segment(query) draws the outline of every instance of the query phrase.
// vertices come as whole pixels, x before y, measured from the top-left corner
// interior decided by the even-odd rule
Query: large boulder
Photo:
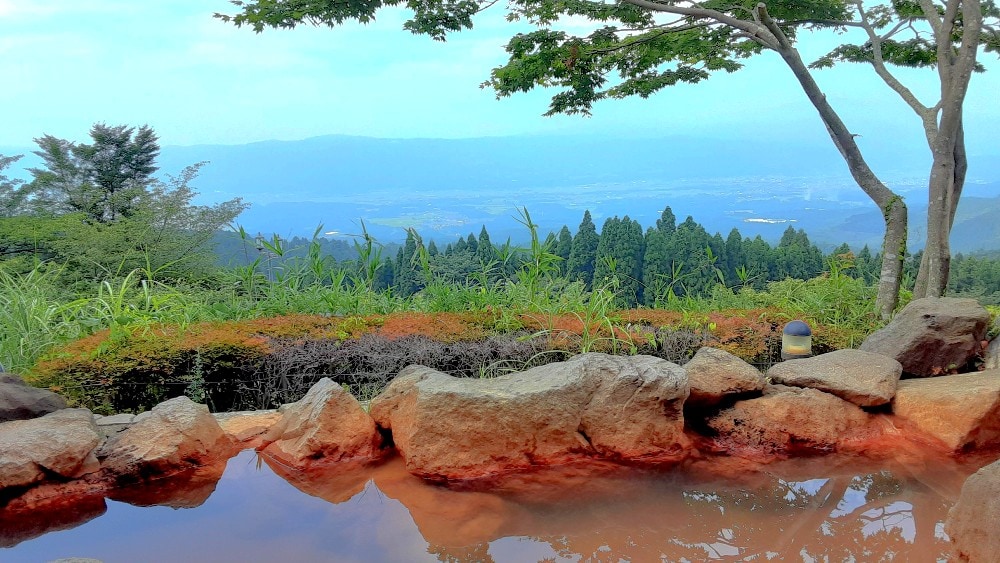
[[[572,359],[490,379],[459,379],[423,366],[408,366],[371,404],[371,414],[379,426],[391,430],[393,440],[411,472],[429,479],[457,479],[481,477],[589,457],[626,461],[666,462],[679,460],[687,454],[689,444],[683,432],[683,404],[689,392],[685,371],[675,364],[650,356],[621,357],[588,352]]]
[[[982,344],[989,321],[989,313],[974,299],[940,298],[923,298],[911,302],[899,312],[887,326],[870,335],[860,346],[860,350],[889,356],[900,362],[905,373],[921,377],[941,375],[961,369],[982,352]]]
[[[902,371],[902,365],[894,359],[880,354],[849,349],[845,349],[807,358],[789,360],[772,366],[768,371],[768,377],[775,383],[797,387],[812,388],[832,394],[864,408],[888,404],[894,396]]]
[[[302,400],[281,406],[282,418],[265,433],[262,439],[264,452],[295,466],[322,460],[331,462],[378,458],[381,454],[381,437],[372,419],[353,396],[329,378],[323,378],[311,387]]]
[[[195,403],[184,395],[161,403],[146,413],[136,417],[135,422],[127,429],[110,437],[98,451],[102,469],[106,474],[120,482],[132,482],[161,477],[230,457],[235,452],[232,444],[206,406]]]
[[[766,382],[760,371],[733,354],[720,349],[709,347],[702,347],[684,367],[688,377],[690,388],[690,395],[687,401],[688,406],[710,407],[717,405],[728,397],[741,396],[762,391]]]
[[[980,469],[968,478],[963,486],[958,500],[949,512],[945,525],[945,530],[954,545],[960,560],[972,562],[995,562],[1000,554],[1000,534],[997,534],[997,523],[1000,519],[1000,460]]]
[[[64,398],[59,395],[48,390],[28,386],[18,376],[8,373],[0,373],[0,422],[16,420],[24,420],[39,417],[58,410],[67,408],[67,404]]]
[[[857,406],[831,394],[817,390],[777,385],[768,385],[762,397],[741,401],[708,420],[708,426],[718,434],[717,441],[724,449],[739,451],[747,450],[764,454],[827,451],[832,451],[848,440],[863,437],[868,430],[871,417]]]
[[[893,412],[903,423],[940,442],[951,451],[969,450],[1000,445],[1000,370],[990,370],[971,374],[962,374],[924,379],[904,380],[899,383],[893,405]]]
[[[94,452],[101,440],[91,412],[85,409],[64,409],[41,417],[28,420],[0,423],[0,491],[9,487],[26,487],[52,478],[70,480],[97,471],[100,466]]]

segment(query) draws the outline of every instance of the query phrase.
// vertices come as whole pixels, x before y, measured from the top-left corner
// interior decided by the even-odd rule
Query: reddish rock
[[[995,562],[1000,554],[1000,536],[997,532],[997,523],[1000,519],[1000,460],[982,468],[968,478],[962,488],[959,499],[949,512],[945,525],[945,529],[958,554],[959,560],[973,562]]]
[[[899,383],[893,405],[893,414],[905,425],[940,442],[951,451],[969,450],[987,447],[1000,446],[1000,370],[990,370],[982,372],[913,380],[904,380]]]
[[[137,481],[169,475],[231,457],[235,452],[235,448],[205,405],[195,403],[186,397],[182,396],[166,401],[137,417],[129,428],[109,438],[98,452],[102,469],[108,475],[121,482]]]
[[[411,472],[429,479],[467,479],[561,463],[584,456],[617,460],[660,462],[681,460],[687,453],[689,443],[683,433],[683,403],[689,392],[683,368],[661,359],[648,356],[621,357],[589,352],[573,359],[491,379],[459,379],[423,366],[408,366],[372,404],[370,412],[378,425],[392,431],[393,440]]]
[[[324,461],[332,462],[376,458],[381,456],[381,437],[372,419],[352,395],[328,378],[323,378],[312,387],[300,401],[281,406],[282,418],[263,436],[264,452],[286,463],[298,466],[307,462]]]
[[[861,344],[859,350],[881,354],[893,358],[901,363],[904,373],[922,377],[942,375],[961,369],[981,353],[990,314],[975,299],[935,298],[923,298],[911,302],[899,312],[887,326],[872,334]]]
[[[274,410],[262,410],[260,411],[250,411],[219,413],[213,414],[223,430],[233,443],[245,448],[254,448],[261,445],[263,435],[282,419],[282,414]]]
[[[1,373],[0,378],[0,423],[8,421],[32,419],[68,407],[64,398],[50,391],[29,386],[18,376],[8,373]]]
[[[870,416],[855,405],[831,394],[812,389],[797,388],[780,385],[766,386],[763,397],[738,402],[709,420],[708,425],[719,434],[717,442],[725,448],[770,453],[793,453],[797,451],[832,451],[845,442],[870,432]]]
[[[716,348],[702,347],[684,367],[690,384],[690,395],[687,401],[688,405],[705,407],[717,405],[729,396],[758,393],[764,389],[765,381],[760,371],[733,354]]]
[[[99,465],[94,452],[101,440],[90,411],[83,409],[64,409],[38,418],[0,423],[0,491],[9,487],[25,487],[53,478],[73,479],[99,470]]]
[[[844,349],[808,358],[790,360],[775,365],[768,370],[768,376],[774,383],[798,387],[812,388],[832,394],[863,407],[881,406],[889,403],[894,396],[902,371],[902,366],[898,361],[883,355],[858,350]]]

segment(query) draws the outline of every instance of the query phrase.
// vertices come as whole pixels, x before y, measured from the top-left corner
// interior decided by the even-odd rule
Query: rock
[[[0,375],[0,423],[13,420],[23,420],[35,418],[68,407],[64,398],[48,390],[32,387],[26,384],[18,377],[12,374],[6,373]]]
[[[135,415],[125,413],[107,416],[95,415],[95,422],[100,433],[106,438],[124,430],[131,426],[135,419]]]
[[[74,479],[99,470],[99,464],[94,452],[101,440],[90,411],[83,409],[64,409],[41,417],[28,420],[12,421],[0,424],[0,491],[9,487],[27,487],[54,477],[68,479]]]
[[[759,392],[764,388],[765,380],[760,371],[733,354],[716,348],[702,347],[684,367],[690,384],[690,395],[686,404],[693,406],[715,406],[730,396]]]
[[[1000,369],[1000,337],[995,337],[988,345],[985,353],[984,362],[984,369],[990,370],[991,369]]]
[[[941,375],[963,368],[982,351],[982,341],[985,337],[989,314],[975,299],[937,298],[923,298],[911,302],[899,312],[887,326],[870,335],[860,346],[859,350],[881,354],[894,358],[901,363],[904,373],[922,377]]]
[[[131,482],[160,477],[229,457],[235,452],[232,444],[206,406],[195,403],[185,396],[180,396],[157,405],[144,416],[138,416],[129,428],[109,438],[98,452],[103,471],[120,482]]]
[[[260,446],[262,436],[281,419],[282,414],[275,410],[262,410],[258,411],[250,411],[219,413],[213,414],[223,430],[233,442],[247,448]]]
[[[420,365],[405,368],[386,390],[372,401],[371,414],[379,426],[391,430],[394,442],[411,472],[429,479],[467,479],[562,463],[583,457],[656,462],[676,461],[686,456],[690,444],[683,432],[683,404],[690,390],[682,367],[652,356],[621,357],[588,352],[569,360],[491,379],[459,379]]]
[[[900,381],[893,404],[893,413],[901,422],[939,441],[952,452],[1000,445],[1000,370],[990,370],[971,374],[962,374],[924,379]]]
[[[958,500],[949,512],[945,524],[945,530],[959,555],[960,560],[974,562],[995,562],[1000,551],[1000,534],[997,534],[997,523],[1000,519],[1000,460],[980,469],[968,478],[963,486]]]
[[[352,395],[328,378],[324,378],[312,386],[301,401],[281,406],[282,419],[263,436],[264,452],[284,462],[297,466],[320,460],[331,462],[364,459],[373,459],[381,456],[381,437],[372,419]]]
[[[855,405],[831,394],[814,389],[807,389],[777,385],[768,385],[762,397],[738,402],[732,407],[724,410],[708,421],[708,426],[719,434],[717,441],[725,448],[748,449],[763,453],[792,453],[799,450],[810,451],[831,451],[837,449],[842,442],[861,435],[867,430],[870,416]]]
[[[888,404],[894,396],[903,368],[898,361],[883,355],[858,350],[844,349],[808,358],[790,360],[772,366],[768,371],[768,376],[774,383],[797,387],[813,388],[835,395],[864,408]]]

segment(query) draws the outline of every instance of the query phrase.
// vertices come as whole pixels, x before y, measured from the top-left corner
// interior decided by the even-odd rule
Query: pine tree
[[[557,241],[554,247],[554,253],[562,259],[560,263],[560,274],[564,276],[566,275],[569,260],[572,249],[572,244],[573,236],[568,228],[565,224],[560,230],[557,236]]]
[[[660,218],[657,220],[656,225],[657,230],[668,236],[674,233],[676,229],[676,218],[671,208],[668,205],[663,211]]]
[[[594,276],[593,281],[594,285],[616,278],[619,283],[618,295],[622,298],[620,305],[628,307],[636,306],[642,298],[641,283],[642,275],[643,239],[641,227],[637,221],[631,220],[627,215],[620,220],[617,216],[607,220],[602,229],[596,253]]]
[[[483,226],[479,235],[476,252],[479,262],[483,264],[488,264],[496,258],[495,251],[485,226]]]
[[[600,238],[596,231],[596,227],[593,222],[589,210],[586,210],[576,235],[573,239],[566,274],[570,280],[582,280],[589,289],[592,285],[597,248]]]

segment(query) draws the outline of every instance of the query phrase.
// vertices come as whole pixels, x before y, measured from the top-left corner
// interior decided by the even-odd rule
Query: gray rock
[[[984,362],[984,369],[1000,369],[1000,337],[995,337],[989,344],[985,353]]]
[[[974,562],[996,562],[1000,549],[1000,534],[997,534],[997,523],[1000,519],[1000,460],[982,468],[967,479],[962,488],[959,498],[950,511],[945,522],[945,530],[958,553],[959,560]]]
[[[48,390],[32,387],[26,384],[14,374],[5,373],[0,376],[0,422],[15,420],[24,420],[38,417],[68,407],[64,398]]]
[[[765,382],[763,375],[755,368],[738,357],[726,351],[710,347],[702,347],[684,367],[690,384],[690,395],[686,404],[697,406],[710,406],[717,405],[729,396],[758,392],[764,388]]]
[[[957,451],[1000,446],[1000,369],[980,372],[922,379],[900,380],[893,404],[893,413],[904,424],[940,442],[950,451]]]
[[[922,377],[944,375],[962,368],[982,351],[981,343],[985,336],[990,314],[975,299],[937,298],[923,298],[911,302],[899,312],[887,326],[871,334],[858,349],[895,358],[902,366],[904,373]]]
[[[157,405],[144,416],[137,416],[135,422],[127,429],[109,438],[101,447],[98,453],[103,471],[118,480],[135,481],[167,475],[230,457],[235,453],[235,448],[205,405],[195,403],[186,397],[180,396]]]
[[[94,423],[92,413],[85,409],[63,409],[44,416],[28,420],[11,421],[0,424],[0,490],[10,487],[25,487],[44,481],[51,473],[71,480],[96,471],[100,468],[94,452],[101,440]]]
[[[811,388],[830,393],[862,407],[869,407],[888,404],[894,396],[903,368],[898,361],[883,355],[858,350],[844,349],[808,358],[790,360],[772,366],[767,372],[772,382],[798,387]]]
[[[566,462],[583,457],[656,462],[676,461],[688,455],[689,443],[683,432],[683,404],[690,390],[683,368],[652,356],[619,357],[589,352],[565,361],[491,379],[461,379],[421,366],[406,367],[385,391],[372,401],[370,412],[378,425],[391,430],[394,442],[411,472],[430,479],[454,479],[473,478]]]
[[[95,415],[95,422],[100,433],[107,438],[130,427],[136,416],[128,413],[123,413],[109,416],[105,416]]]

